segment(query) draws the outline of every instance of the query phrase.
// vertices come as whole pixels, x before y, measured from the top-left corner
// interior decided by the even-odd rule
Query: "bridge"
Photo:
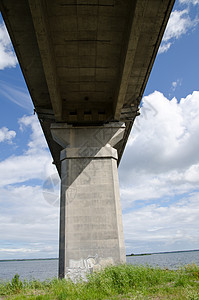
[[[29,0],[13,1],[9,0],[1,0],[0,8],[9,33],[38,117],[58,172],[61,178],[59,269],[59,278],[69,275],[72,279],[78,276],[84,277],[86,273],[110,264],[122,263],[126,261],[117,167],[120,161],[134,121],[139,112],[139,105],[151,71],[167,22],[175,0]]]

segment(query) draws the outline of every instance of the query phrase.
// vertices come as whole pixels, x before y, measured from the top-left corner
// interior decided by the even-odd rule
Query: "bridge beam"
[[[51,132],[54,140],[64,148],[60,153],[61,167],[61,192],[60,215],[59,275],[60,279],[69,276],[73,281],[80,277],[85,278],[86,274],[102,267],[108,264],[114,264],[123,263],[126,261],[121,208],[119,189],[119,184],[117,166],[117,151],[114,147],[123,137],[125,126],[121,123],[110,123],[103,126],[75,127],[65,124],[55,123],[51,125]]]

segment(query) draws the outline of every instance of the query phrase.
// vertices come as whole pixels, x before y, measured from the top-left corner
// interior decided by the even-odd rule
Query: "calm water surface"
[[[21,279],[34,279],[44,280],[49,278],[57,277],[58,271],[58,260],[34,260],[32,261],[29,260],[25,261],[8,261],[0,262],[0,280],[9,280],[17,273],[19,274]],[[143,265],[158,266],[162,268],[176,269],[180,266],[185,266],[183,265],[190,264],[194,263],[199,265],[199,250],[194,252],[182,252],[178,253],[158,254],[139,256],[127,257],[127,263],[135,265]]]
[[[137,256],[127,257],[127,263],[135,265],[141,265],[139,264],[154,266],[152,267],[158,266],[162,268],[175,269],[182,266],[193,263],[199,265],[199,251],[196,251],[192,252],[184,252],[174,253],[156,254],[140,256]]]
[[[29,260],[25,261],[10,261],[0,262],[0,282],[3,278],[3,280],[9,280],[17,273],[19,274],[21,279],[38,279],[42,281],[49,278],[57,277],[58,271],[58,260]]]

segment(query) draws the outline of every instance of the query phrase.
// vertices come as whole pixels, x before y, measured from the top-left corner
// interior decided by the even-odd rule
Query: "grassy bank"
[[[127,265],[123,265],[115,267],[110,267],[103,270],[90,276],[88,282],[80,282],[76,284],[68,280],[61,280],[55,279],[43,282],[35,281],[21,281],[17,275],[9,282],[0,283],[0,299],[72,299],[76,300],[79,299],[83,300],[92,299],[90,300],[99,299],[188,299],[199,300],[199,266],[193,265],[188,265],[175,271],[173,270],[164,270],[157,268]]]

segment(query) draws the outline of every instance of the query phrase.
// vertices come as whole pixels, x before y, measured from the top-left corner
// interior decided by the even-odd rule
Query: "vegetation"
[[[60,300],[65,299],[83,300],[92,299],[90,300],[99,299],[186,299],[199,300],[199,266],[193,265],[188,265],[177,270],[172,270],[140,266],[124,265],[108,267],[98,273],[94,273],[88,277],[88,282],[82,282],[74,283],[70,280],[63,280],[53,279],[42,282],[35,280],[22,282],[17,274],[14,277],[10,282],[0,282],[0,299],[56,299]]]

